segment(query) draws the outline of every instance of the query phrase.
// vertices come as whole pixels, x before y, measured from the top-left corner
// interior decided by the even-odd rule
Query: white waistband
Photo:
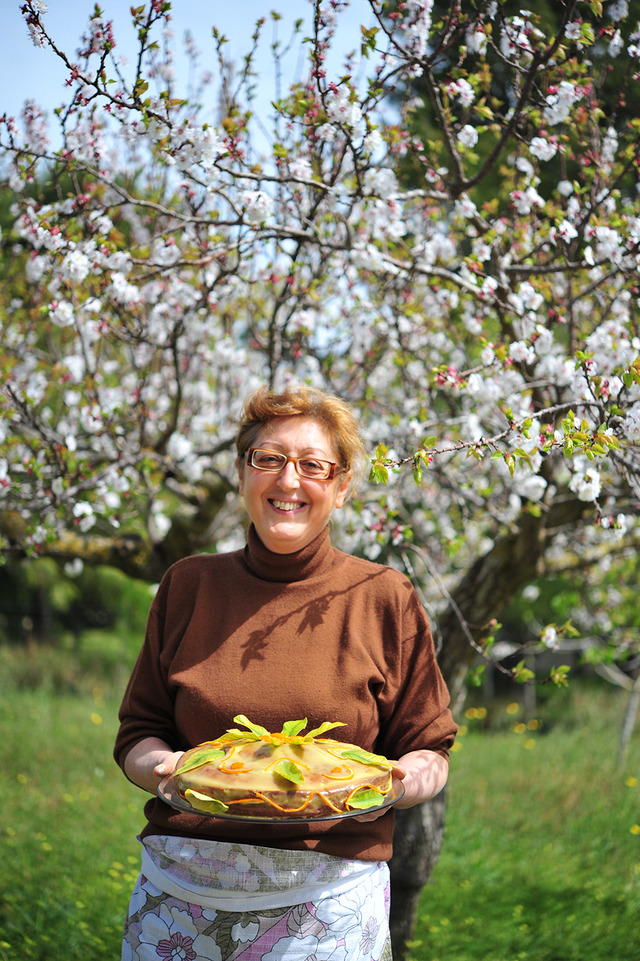
[[[172,871],[170,862],[160,865],[143,843],[141,871],[144,876],[161,891],[187,902],[220,911],[233,911],[264,910],[289,906],[317,900],[323,897],[342,895],[361,883],[366,878],[374,875],[384,866],[376,862],[354,861],[343,861],[338,858],[327,856],[327,865],[340,865],[340,869],[325,871],[323,877],[318,877],[318,870],[295,872],[300,875],[295,883],[290,883],[284,888],[262,877],[260,889],[256,891],[241,890],[237,887],[224,888],[217,881],[213,870],[211,876],[211,885],[188,880],[182,872]],[[279,855],[289,864],[296,852],[269,849],[276,863]],[[299,852],[302,862],[311,853],[316,859],[324,857],[313,852]],[[244,851],[265,851],[248,845],[242,845]],[[199,881],[204,881],[200,864]]]

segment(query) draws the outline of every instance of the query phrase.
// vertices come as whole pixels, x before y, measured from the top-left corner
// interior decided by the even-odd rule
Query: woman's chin
[[[272,525],[264,532],[263,540],[266,546],[275,553],[291,553],[303,547],[313,539],[312,533],[306,529],[306,525],[291,520],[284,519]]]

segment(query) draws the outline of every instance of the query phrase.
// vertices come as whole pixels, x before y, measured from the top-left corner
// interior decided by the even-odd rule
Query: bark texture
[[[445,790],[432,800],[413,808],[398,811],[394,839],[394,853],[390,863],[391,893],[390,927],[394,961],[403,961],[407,954],[407,944],[413,938],[420,896],[438,858],[444,833],[445,813]]]

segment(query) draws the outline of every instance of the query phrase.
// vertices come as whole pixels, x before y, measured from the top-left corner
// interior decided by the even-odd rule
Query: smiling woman
[[[340,943],[351,961],[390,958],[387,861],[391,857],[395,807],[410,807],[438,793],[447,779],[449,751],[457,729],[448,708],[449,696],[439,670],[426,615],[410,583],[401,573],[335,550],[329,539],[329,519],[345,502],[366,458],[353,412],[341,399],[301,385],[277,394],[262,388],[247,399],[236,437],[238,474],[250,521],[246,548],[228,554],[196,556],[179,561],[165,575],[152,605],[145,640],[122,703],[115,755],[130,780],[155,796],[146,804],[141,874],[133,892],[122,957],[150,961],[188,943],[194,957],[241,961],[293,961],[332,954]],[[337,820],[268,818],[257,824],[177,809],[156,795],[160,781],[173,773],[183,753],[222,734],[241,712],[271,732],[288,724],[339,724],[347,743],[390,759],[394,785],[403,782],[393,806],[372,805]]]

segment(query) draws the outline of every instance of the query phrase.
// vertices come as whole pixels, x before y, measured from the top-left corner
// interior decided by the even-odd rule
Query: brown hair
[[[341,467],[354,470],[354,480],[359,479],[367,459],[367,454],[354,413],[350,405],[338,397],[305,385],[291,385],[281,393],[276,393],[265,387],[259,388],[247,397],[240,418],[236,438],[236,447],[239,465],[247,451],[253,444],[263,426],[278,417],[301,416],[311,418],[320,424],[327,432],[336,449]]]

